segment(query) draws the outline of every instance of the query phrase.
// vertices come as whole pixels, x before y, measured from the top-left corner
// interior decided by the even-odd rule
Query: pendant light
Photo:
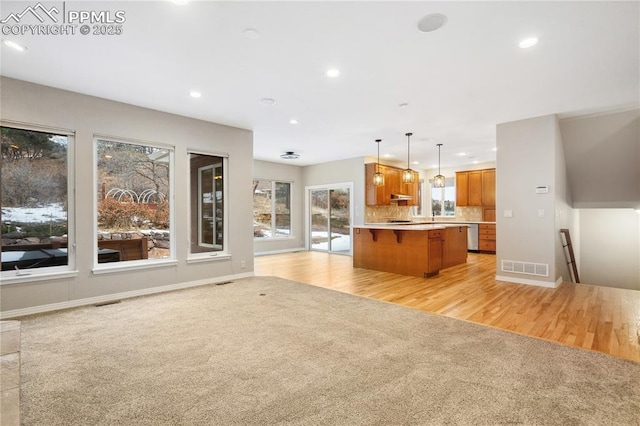
[[[373,185],[375,186],[379,186],[384,185],[384,175],[383,173],[379,171],[378,167],[379,167],[379,148],[380,142],[383,140],[379,139],[375,140],[375,141],[378,147],[377,146],[378,152],[378,160],[376,164],[376,171],[373,176]]]
[[[410,138],[412,135],[412,133],[406,133],[408,140],[407,145],[408,143],[407,156],[407,169],[403,170],[402,175],[402,182],[405,183],[413,183],[415,179],[415,173],[410,167]]]
[[[436,175],[433,179],[433,187],[438,188],[444,188],[445,186],[446,178],[440,172],[440,148],[443,144],[437,144],[438,150],[438,175]]]

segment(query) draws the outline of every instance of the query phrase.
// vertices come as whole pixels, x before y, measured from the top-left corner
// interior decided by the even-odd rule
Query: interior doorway
[[[351,209],[353,189],[351,183],[333,186],[321,187],[310,187],[307,192],[308,202],[308,248],[312,250],[351,255],[352,251],[351,221],[352,215]]]

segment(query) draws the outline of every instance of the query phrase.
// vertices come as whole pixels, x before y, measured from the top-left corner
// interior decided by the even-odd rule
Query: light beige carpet
[[[601,354],[568,347],[373,300],[280,279],[259,277],[123,301],[114,305],[81,308],[22,319],[22,416],[24,425],[402,425],[479,424],[640,425],[640,364]]]

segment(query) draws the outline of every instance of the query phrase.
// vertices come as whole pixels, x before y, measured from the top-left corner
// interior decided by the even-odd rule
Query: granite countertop
[[[482,221],[450,221],[438,220],[434,221],[428,220],[414,220],[410,222],[396,223],[389,222],[369,223],[364,224],[367,225],[402,225],[404,226],[421,224],[419,225],[428,224],[446,225],[473,224],[496,224],[496,222]]]
[[[466,224],[440,223],[371,223],[363,225],[354,225],[353,228],[376,229],[401,230],[421,230],[444,229],[448,227],[453,227],[466,226]]]

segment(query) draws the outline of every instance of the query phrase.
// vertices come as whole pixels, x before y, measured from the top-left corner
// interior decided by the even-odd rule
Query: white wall
[[[580,278],[582,283],[640,290],[640,215],[632,209],[579,209],[580,225],[580,240],[579,245],[581,253]]]
[[[304,185],[302,177],[303,173],[303,167],[298,166],[264,161],[254,160],[254,178],[259,179],[276,180],[292,183],[291,222],[291,238],[277,239],[258,239],[254,240],[254,250],[255,254],[262,254],[298,250],[304,247]]]
[[[556,170],[557,134],[557,121],[554,115],[535,118],[497,125],[497,163],[496,218],[497,230],[496,241],[497,249],[496,258],[497,262],[496,271],[499,279],[545,286],[554,286],[556,279],[556,246],[558,239],[556,235],[555,206],[557,197],[561,196],[556,187]],[[501,260],[547,264],[549,268],[549,277],[506,272],[501,270]],[[536,194],[536,188],[540,186],[549,186],[549,192],[545,194]],[[512,211],[512,217],[505,217],[505,210]],[[539,217],[539,212],[543,213],[545,217]]]
[[[142,292],[151,288],[203,281],[213,281],[218,277],[236,276],[253,273],[252,202],[251,190],[253,167],[252,132],[70,92],[3,77],[1,82],[0,106],[1,119],[75,131],[75,177],[77,266],[78,274],[77,278],[9,284],[4,282],[0,288],[1,302],[0,309],[4,312],[44,305],[63,304],[79,300],[121,293]],[[173,145],[175,149],[175,179],[174,198],[176,218],[174,234],[178,264],[174,266],[99,275],[92,275],[95,232],[93,221],[94,203],[93,158],[93,138],[96,133],[111,136]],[[187,264],[189,225],[187,209],[188,203],[189,167],[187,147],[207,151],[225,152],[229,154],[229,184],[232,189],[228,194],[230,238],[228,242],[231,259],[212,262]],[[246,268],[241,268],[241,261],[246,261]]]

